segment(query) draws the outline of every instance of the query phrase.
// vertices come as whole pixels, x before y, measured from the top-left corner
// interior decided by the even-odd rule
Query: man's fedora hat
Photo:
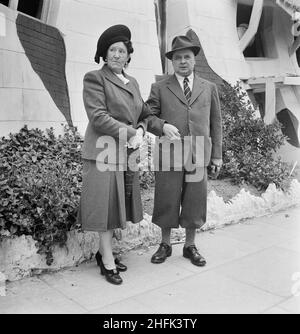
[[[201,48],[200,47],[199,45],[194,45],[190,39],[186,36],[177,36],[173,39],[172,44],[172,50],[166,53],[165,55],[168,59],[172,60],[172,59],[174,52],[185,49],[189,49],[192,50],[196,57],[198,53],[199,53]]]
[[[131,40],[131,33],[128,27],[124,25],[114,25],[109,28],[103,32],[98,41],[97,46],[97,51],[95,57],[95,62],[99,64],[100,60],[100,57],[105,58],[107,54],[107,51],[110,46],[111,45],[118,42],[126,42]]]

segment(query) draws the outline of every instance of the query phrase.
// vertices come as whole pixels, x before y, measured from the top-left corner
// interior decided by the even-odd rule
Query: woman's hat
[[[199,45],[194,45],[190,39],[186,36],[177,36],[173,39],[172,44],[172,50],[166,53],[165,55],[168,59],[172,60],[172,59],[174,52],[178,51],[179,50],[188,49],[192,50],[195,55],[196,56],[197,56],[201,49]]]
[[[103,32],[98,41],[97,46],[97,51],[95,57],[95,62],[99,64],[100,62],[100,57],[105,58],[107,53],[108,48],[113,44],[119,42],[123,42],[130,41],[131,37],[131,33],[128,27],[124,25],[114,25]]]

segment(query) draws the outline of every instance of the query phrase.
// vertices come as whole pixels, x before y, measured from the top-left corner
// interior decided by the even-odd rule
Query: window
[[[31,16],[36,18],[41,19],[42,10],[43,6],[43,0],[32,0],[28,1],[24,0],[19,0],[17,10]]]
[[[252,40],[248,46],[244,51],[244,55],[246,58],[253,57],[265,57],[264,46],[262,40],[264,25],[264,12],[263,12],[256,36]],[[249,5],[239,2],[237,9],[237,19],[236,23],[238,28],[238,33],[242,35],[238,36],[241,38],[243,34],[247,29],[249,25],[253,8],[253,4]]]
[[[30,16],[40,20],[45,23],[50,25],[55,26],[60,6],[60,0],[0,0],[0,4],[6,5],[13,10],[16,10]]]
[[[265,104],[266,96],[265,92],[256,92],[254,93],[255,101],[259,109],[260,113],[262,119],[264,119],[265,115]]]
[[[251,5],[247,5],[240,3],[238,3],[237,12],[237,27],[241,25],[239,24],[249,24],[251,16],[253,4]]]
[[[2,4],[6,6],[10,5],[9,4],[9,0],[0,0],[0,4]]]
[[[300,146],[298,134],[299,123],[297,118],[296,117],[289,109],[286,108],[277,113],[277,118],[282,125],[282,133],[287,137],[287,141],[293,146],[299,148]]]
[[[300,47],[298,47],[296,51],[296,57],[299,68],[300,66]],[[294,41],[298,40],[297,39],[297,37],[294,37]],[[299,28],[297,28],[297,33],[299,33]]]

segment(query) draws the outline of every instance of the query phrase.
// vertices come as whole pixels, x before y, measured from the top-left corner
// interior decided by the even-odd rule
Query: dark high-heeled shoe
[[[105,276],[106,280],[111,283],[117,285],[118,285],[122,284],[123,280],[122,279],[119,275],[119,271],[117,269],[113,270],[110,270],[106,269],[103,263],[101,254],[98,252],[96,255],[96,259],[97,263],[100,268],[101,275]],[[97,255],[98,254],[100,255]]]
[[[127,270],[127,266],[120,262],[121,261],[117,258],[116,257],[115,262],[117,270],[121,272],[125,272]],[[98,251],[95,256],[98,266],[100,266],[99,264],[100,258],[102,261],[102,256],[99,251]]]
[[[115,258],[115,260],[116,268],[121,272],[125,272],[127,270],[127,266],[120,262],[121,261],[117,258]]]

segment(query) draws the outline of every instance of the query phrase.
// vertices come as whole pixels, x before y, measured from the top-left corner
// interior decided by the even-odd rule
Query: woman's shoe
[[[104,266],[101,266],[101,274],[104,275],[107,281],[113,284],[118,285],[122,284],[123,281],[119,274],[118,270],[114,269],[115,270],[107,270]]]
[[[121,272],[125,272],[127,270],[127,266],[120,262],[121,261],[117,258],[116,257],[115,262],[117,270]],[[100,261],[102,261],[102,256],[99,251],[98,251],[95,256],[98,266],[100,266]]]
[[[115,260],[116,268],[119,270],[117,271],[124,272],[127,270],[127,266],[120,262],[120,261],[117,257]]]
[[[99,251],[95,254],[95,258],[98,266],[100,267],[102,260],[102,256]]]
[[[103,263],[101,254],[99,252],[96,255],[96,258],[98,266],[100,267],[101,275],[104,275],[107,281],[113,284],[118,285],[122,284],[123,280],[122,279],[119,275],[119,273],[117,269],[111,270],[106,269]],[[98,257],[97,255],[99,253]]]

